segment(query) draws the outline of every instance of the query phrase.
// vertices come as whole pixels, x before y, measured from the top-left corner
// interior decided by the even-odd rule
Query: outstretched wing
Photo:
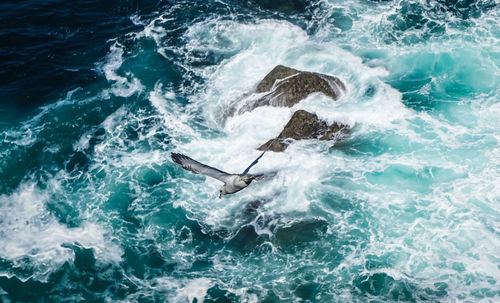
[[[187,156],[181,154],[175,153],[171,153],[172,160],[183,168],[192,172],[196,174],[202,174],[219,180],[225,183],[231,175],[225,172],[220,170],[201,163]]]
[[[249,167],[247,167],[243,173],[242,174],[242,175],[246,175],[249,172],[250,168],[254,166],[265,153],[268,150],[266,149],[260,156],[251,163]]]

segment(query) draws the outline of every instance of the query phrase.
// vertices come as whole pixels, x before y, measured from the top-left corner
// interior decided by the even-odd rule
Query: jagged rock
[[[333,138],[333,136],[345,129],[346,129],[346,126],[336,123],[333,124],[329,127],[327,123],[319,119],[317,115],[308,112],[304,110],[297,110],[293,115],[282,131],[278,136],[279,137],[269,140],[258,148],[260,150],[264,150],[268,149],[277,152],[282,152],[287,148],[290,141],[289,139],[299,140],[304,139],[311,139],[318,138],[321,140],[329,140]]]
[[[282,139],[289,138],[297,140],[303,139],[314,138],[318,137],[328,129],[327,123],[319,119],[316,114],[310,113],[304,110],[297,110],[293,115],[280,134],[278,138]]]
[[[345,125],[335,122],[334,122],[320,139],[321,140],[326,140],[339,139],[345,136],[349,130],[349,127]]]
[[[263,79],[257,86],[256,93],[268,93],[256,100],[242,107],[239,111],[240,113],[252,110],[257,107],[266,105],[291,107],[307,97],[309,94],[318,92],[336,100],[345,89],[344,84],[336,77],[319,73],[302,71],[280,65],[278,65],[270,72]]]

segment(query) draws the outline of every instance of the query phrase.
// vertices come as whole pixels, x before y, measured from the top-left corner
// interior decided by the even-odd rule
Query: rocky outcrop
[[[266,105],[277,106],[292,107],[312,93],[321,93],[335,100],[345,91],[345,86],[339,79],[333,76],[319,73],[302,71],[280,65],[278,65],[270,72],[263,79],[257,86],[256,93],[266,93],[261,97],[243,106],[239,111],[239,113],[250,111],[257,107]]]
[[[335,123],[330,126],[324,121],[320,120],[317,115],[308,112],[304,110],[297,110],[293,115],[282,131],[277,137],[266,142],[257,149],[264,150],[268,149],[276,152],[280,152],[284,151],[292,140],[312,139],[329,140],[335,136],[339,137],[339,134],[347,131],[347,127],[343,125]]]
[[[292,107],[313,93],[321,93],[336,101],[345,90],[344,84],[336,77],[329,75],[312,72],[302,71],[281,65],[278,65],[265,76],[258,85],[254,95],[242,106],[238,108],[233,107],[228,110],[229,115],[247,112],[261,106],[269,106]],[[324,121],[319,119],[317,115],[303,110],[297,110],[293,115],[280,134],[275,138],[268,141],[258,148],[260,150],[271,150],[277,152],[283,152],[293,140],[311,139],[328,140],[336,140],[342,137],[347,133],[348,129],[345,125],[335,123],[331,125]]]

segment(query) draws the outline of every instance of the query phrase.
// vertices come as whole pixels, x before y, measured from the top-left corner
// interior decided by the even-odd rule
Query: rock
[[[338,123],[334,123],[329,127],[327,123],[319,119],[317,115],[308,112],[304,110],[297,110],[291,118],[277,138],[271,139],[259,147],[258,150],[264,150],[268,149],[277,152],[281,152],[285,150],[291,140],[286,139],[293,139],[295,140],[320,138],[320,140],[328,140],[332,139],[343,130],[347,130],[347,127]]]
[[[262,151],[267,149],[276,152],[282,152],[288,147],[288,143],[284,140],[279,139],[277,138],[273,138],[275,139],[271,139],[259,147],[260,148],[257,149]]]
[[[321,120],[314,114],[308,112],[304,110],[297,110],[293,115],[280,134],[278,138],[282,139],[289,138],[297,140],[303,139],[316,138],[318,137],[328,129],[327,123]]]
[[[281,65],[278,65],[265,76],[258,85],[256,89],[256,93],[261,93],[266,92],[271,90],[274,84],[277,79],[283,79],[293,75],[301,72],[298,70]]]
[[[242,107],[239,111],[239,113],[250,111],[257,107],[266,105],[291,107],[307,97],[310,93],[322,93],[335,101],[345,89],[344,84],[337,78],[333,76],[312,72],[307,72],[298,70],[280,65],[278,65],[270,72],[263,79],[257,86],[256,93],[268,93],[255,101]]]
[[[345,125],[335,122],[334,122],[320,139],[321,140],[325,140],[340,139],[344,137],[347,133],[349,131],[349,127]]]

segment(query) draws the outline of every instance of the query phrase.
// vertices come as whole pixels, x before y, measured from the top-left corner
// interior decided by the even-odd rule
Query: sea
[[[496,0],[203,0],[101,0],[75,1],[53,0],[3,0],[0,9],[0,302],[493,302],[500,302],[500,2]],[[268,151],[250,171],[267,175],[238,193],[219,199],[220,181],[184,170],[170,159],[173,151],[226,171],[239,174],[262,153],[255,148],[277,135],[297,109],[306,109],[328,123],[338,122],[351,127],[345,139],[329,141],[305,140],[293,142],[283,153]],[[277,65],[337,76],[347,89],[336,102],[317,92],[291,108],[265,106],[230,116],[229,109],[250,98],[260,80]]]

